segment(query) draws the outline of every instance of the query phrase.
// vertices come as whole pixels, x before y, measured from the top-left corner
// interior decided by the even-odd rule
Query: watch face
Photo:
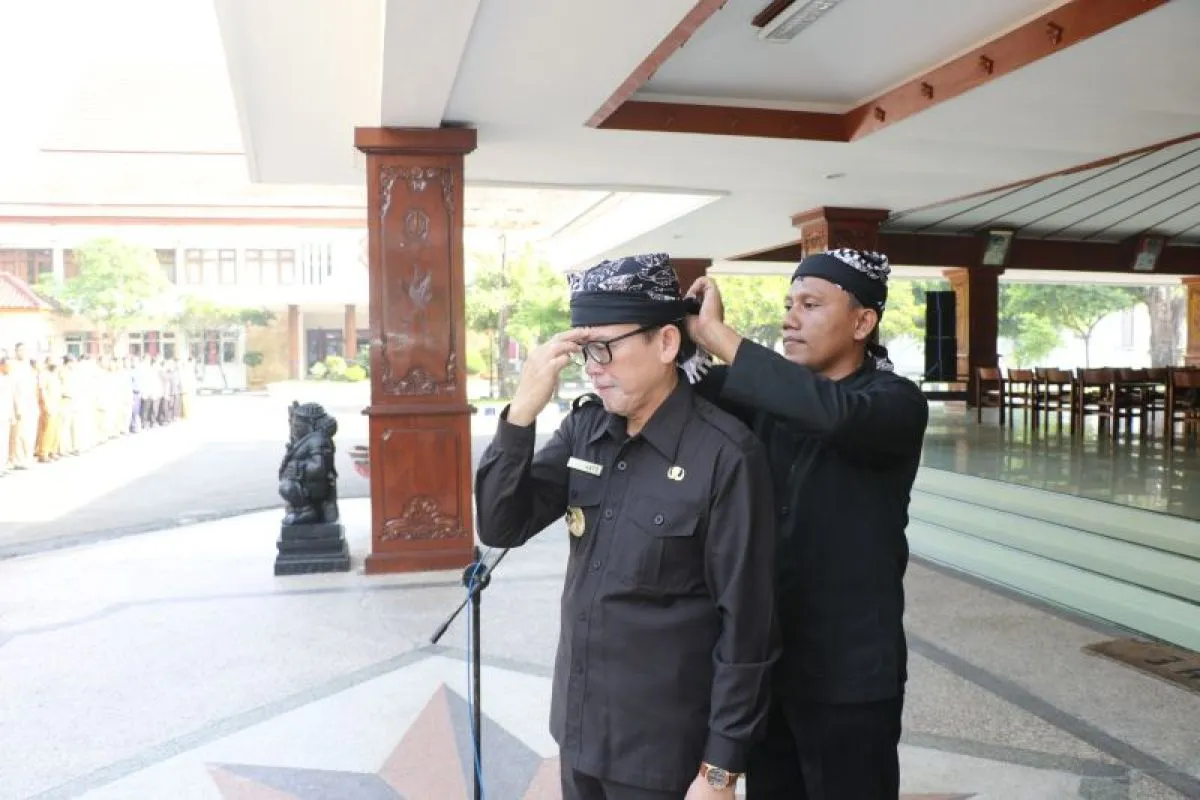
[[[707,773],[707,782],[711,787],[721,789],[727,788],[729,784],[729,775],[727,771],[721,768],[715,767],[710,767]]]

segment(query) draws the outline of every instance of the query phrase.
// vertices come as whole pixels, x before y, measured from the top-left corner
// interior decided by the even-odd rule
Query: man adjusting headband
[[[687,321],[692,338],[726,363],[709,371],[696,391],[749,423],[768,451],[777,505],[777,607],[782,649],[773,677],[766,737],[752,746],[747,761],[746,800],[895,800],[899,792],[898,751],[907,673],[907,651],[903,626],[907,512],[928,418],[928,403],[917,384],[895,373],[878,338],[878,327],[887,299],[888,259],[879,253],[839,248],[804,258],[794,271],[781,324],[782,353],[747,340],[726,324],[719,288],[713,278],[700,278],[688,293],[702,300],[701,313]]]
[[[887,283],[890,271],[887,257],[881,253],[841,248],[812,255],[803,259],[792,274],[792,282],[810,276],[824,279],[849,293],[862,307],[874,310],[877,316],[876,328],[866,347],[867,354],[875,359],[877,369],[891,371],[893,366],[884,347],[878,343],[878,325],[885,309],[888,293]]]

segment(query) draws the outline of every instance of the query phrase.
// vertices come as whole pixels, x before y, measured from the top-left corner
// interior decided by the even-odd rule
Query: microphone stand
[[[472,605],[471,634],[472,685],[470,689],[472,695],[474,763],[473,775],[474,785],[474,800],[482,800],[482,767],[481,730],[482,726],[481,699],[481,627],[480,599],[482,591],[489,585],[492,572],[508,553],[507,548],[489,565],[485,563],[479,547],[474,546],[473,561],[464,570],[462,578],[463,585],[468,589],[467,596],[434,633],[430,640],[435,646],[469,601]]]

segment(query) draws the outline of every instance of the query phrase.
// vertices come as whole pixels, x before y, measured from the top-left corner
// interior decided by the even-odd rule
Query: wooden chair
[[[1145,371],[1147,376],[1146,397],[1148,424],[1153,427],[1155,417],[1159,414],[1166,414],[1166,400],[1171,378],[1171,370],[1165,367],[1149,368]]]
[[[1007,383],[1005,397],[1010,423],[1014,420],[1015,409],[1022,408],[1026,412],[1026,423],[1032,425],[1034,411],[1037,380],[1033,369],[1009,369],[1007,375]]]
[[[999,368],[987,367],[979,367],[976,374],[975,391],[975,403],[977,410],[977,422],[982,422],[983,409],[985,405],[998,409],[1000,425],[1004,425],[1005,387],[1005,381]]]
[[[1065,411],[1069,420],[1070,430],[1074,433],[1077,419],[1075,402],[1076,390],[1076,381],[1070,370],[1036,368],[1035,373],[1038,383],[1034,406],[1045,412],[1048,427],[1050,411],[1054,412],[1057,418],[1060,431],[1062,427],[1062,416]]]
[[[1104,431],[1109,421],[1115,424],[1116,417],[1115,380],[1115,372],[1111,369],[1079,369],[1077,380],[1076,411],[1080,424],[1081,432],[1087,416],[1098,416],[1100,423],[1100,432]]]
[[[1132,434],[1133,422],[1136,418],[1140,423],[1140,430],[1144,436],[1149,418],[1150,386],[1149,370],[1139,369],[1118,368],[1114,370],[1114,434],[1117,420],[1124,421],[1127,434]]]
[[[1200,369],[1192,368],[1171,370],[1171,378],[1168,388],[1165,424],[1167,444],[1168,448],[1173,447],[1175,439],[1175,426],[1177,422],[1182,423],[1182,432],[1186,445],[1200,429]]]

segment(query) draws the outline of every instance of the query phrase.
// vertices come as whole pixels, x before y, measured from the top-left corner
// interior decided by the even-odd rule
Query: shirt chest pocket
[[[706,591],[704,567],[704,537],[701,533],[702,511],[699,504],[647,496],[630,498],[623,513],[617,545],[620,550],[621,577],[623,582],[642,593],[661,596],[698,593]]]
[[[595,532],[603,517],[601,507],[605,493],[605,483],[598,477],[580,474],[571,476],[568,488],[568,508],[565,518],[567,530],[572,540],[572,553],[576,548],[576,544],[586,538],[590,538]]]

